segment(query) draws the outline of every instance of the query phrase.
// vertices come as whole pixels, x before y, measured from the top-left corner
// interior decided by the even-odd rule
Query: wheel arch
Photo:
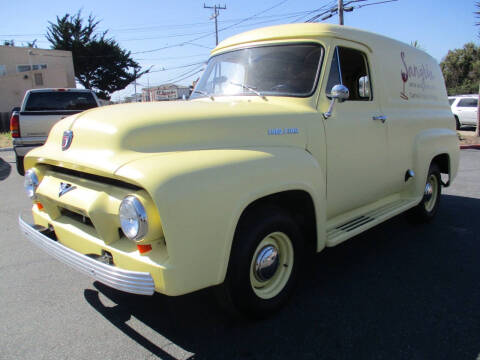
[[[307,249],[306,254],[313,254],[322,250],[325,246],[326,239],[322,231],[325,227],[325,220],[320,213],[322,209],[317,208],[323,203],[310,191],[300,187],[283,189],[256,197],[245,203],[239,211],[234,224],[234,229],[231,235],[231,241],[225,251],[225,263],[220,271],[219,278],[221,283],[224,280],[227,273],[234,241],[240,225],[248,216],[251,213],[263,206],[273,206],[282,208],[287,210],[298,225],[301,232],[304,237]]]
[[[278,207],[288,212],[299,227],[307,245],[307,250],[311,252],[316,252],[317,246],[317,229],[316,210],[312,196],[306,190],[287,190],[264,196],[253,201],[247,206],[243,210],[237,223],[235,234],[236,234],[240,225],[246,218],[248,214],[263,206],[269,206]]]
[[[428,129],[418,133],[415,140],[414,163],[414,167],[417,177],[414,194],[420,198],[422,195],[426,177],[431,163],[434,162],[438,165],[442,174],[447,174],[449,179],[446,185],[451,183],[455,177],[458,170],[459,150],[459,145],[456,130],[443,129]]]

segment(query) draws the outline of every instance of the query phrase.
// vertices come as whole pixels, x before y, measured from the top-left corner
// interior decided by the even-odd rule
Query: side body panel
[[[434,59],[425,53],[408,45],[393,41],[381,41],[371,44],[377,60],[377,73],[380,83],[378,95],[381,99],[382,112],[386,117],[389,165],[387,182],[391,185],[391,191],[407,198],[414,197],[420,201],[422,197],[429,165],[434,157],[441,154],[448,154],[450,161],[450,174],[452,181],[455,176],[458,166],[459,146],[442,73],[438,65]],[[414,193],[410,184],[405,182],[405,172],[410,169],[414,170],[416,175],[414,179]]]

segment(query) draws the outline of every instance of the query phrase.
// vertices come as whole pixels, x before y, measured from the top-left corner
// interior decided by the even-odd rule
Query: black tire
[[[455,114],[454,118],[455,117],[456,126],[456,130],[460,130],[461,126],[461,125],[457,116]]]
[[[285,211],[276,207],[269,206],[253,210],[243,217],[237,229],[231,251],[230,259],[225,282],[215,290],[217,297],[223,307],[228,309],[230,313],[244,315],[248,317],[258,319],[267,317],[278,311],[288,301],[294,290],[301,268],[302,260],[305,247],[301,232],[291,216]],[[288,246],[278,245],[279,249],[278,254],[279,264],[271,269],[276,269],[270,279],[263,281],[255,276],[261,272],[255,270],[253,259],[261,258],[262,251],[269,247],[268,243],[269,239],[276,240],[280,239],[279,244],[283,243]],[[293,264],[288,264],[288,259],[293,260]],[[254,283],[260,285],[254,288]],[[287,243],[292,244],[290,248]]]
[[[16,156],[16,164],[17,172],[22,176],[26,175],[25,174],[24,165],[24,157],[22,156]]]
[[[433,187],[431,196],[427,195],[425,190],[422,200],[416,207],[410,210],[408,214],[411,221],[415,223],[423,223],[431,221],[435,216],[438,210],[439,205],[441,197],[441,188],[442,184],[440,171],[438,166],[436,163],[432,163],[429,169],[425,185],[426,190],[428,183]]]

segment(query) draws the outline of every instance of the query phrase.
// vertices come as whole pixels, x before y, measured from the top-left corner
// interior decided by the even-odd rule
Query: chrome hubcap
[[[437,200],[439,187],[440,185],[437,178],[434,174],[430,174],[425,187],[424,194],[424,203],[425,209],[429,212],[433,210],[436,204]]]
[[[432,184],[429,182],[428,182],[425,187],[424,196],[426,201],[430,201],[431,197],[432,199],[433,189]]]
[[[252,289],[257,296],[263,299],[271,299],[280,293],[289,281],[293,269],[294,261],[294,251],[292,243],[288,235],[282,232],[273,232],[264,237],[257,246],[254,252],[251,260],[249,277]]]
[[[272,245],[268,245],[263,248],[259,253],[255,261],[255,277],[260,281],[266,281],[272,278],[276,272],[279,264],[279,255],[278,251],[276,247]]]

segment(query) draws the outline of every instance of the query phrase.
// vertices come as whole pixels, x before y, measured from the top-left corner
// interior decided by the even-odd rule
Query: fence
[[[0,133],[9,132],[10,130],[10,112],[0,112]]]

